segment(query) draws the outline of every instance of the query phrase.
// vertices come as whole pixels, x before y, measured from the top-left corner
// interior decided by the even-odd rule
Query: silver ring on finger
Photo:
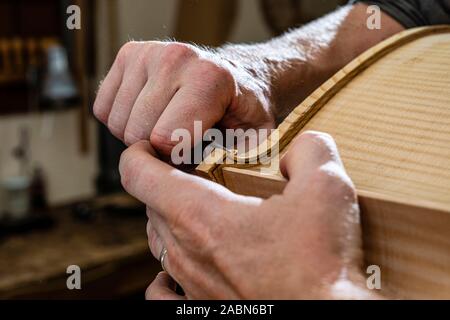
[[[161,266],[163,270],[163,271],[167,272],[166,268],[165,267],[165,261],[167,257],[168,252],[166,248],[164,246],[162,250],[163,251],[161,251],[159,259],[161,264]]]

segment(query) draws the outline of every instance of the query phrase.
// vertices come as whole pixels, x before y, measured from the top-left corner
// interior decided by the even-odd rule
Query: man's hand
[[[368,16],[366,4],[346,6],[323,18],[265,43],[250,45],[228,45],[214,51],[176,42],[129,42],[121,48],[111,69],[100,87],[94,106],[94,113],[99,120],[106,124],[114,135],[129,145],[141,140],[148,140],[161,155],[169,155],[177,141],[170,141],[174,129],[188,129],[192,134],[195,120],[202,121],[204,131],[214,126],[235,129],[273,128],[287,116],[299,103],[328,78],[362,52],[388,37],[402,30],[402,26],[388,15],[382,13],[382,28],[378,30],[369,30],[366,23]],[[191,141],[193,146],[201,141]]]
[[[148,224],[147,229],[150,248],[154,256],[158,258],[164,247],[169,251],[164,262],[167,273],[161,273],[147,291],[147,299],[232,299],[236,298],[257,299],[313,299],[370,298],[370,294],[363,287],[364,282],[360,270],[362,259],[359,213],[354,186],[345,171],[333,139],[325,134],[310,132],[299,136],[281,163],[281,171],[289,181],[283,193],[267,200],[237,195],[214,183],[183,173],[156,159],[148,142],[139,142],[125,151],[121,159],[120,170],[125,189],[148,206]],[[175,295],[174,285],[168,274],[185,289],[186,297]]]
[[[178,141],[171,141],[171,135],[175,129],[188,129],[193,137],[194,121],[202,121],[204,131],[216,125],[228,128],[273,128],[275,124],[274,117],[269,109],[270,102],[267,86],[243,67],[224,59],[218,54],[186,44],[167,42],[129,42],[121,48],[111,69],[101,85],[94,106],[94,115],[106,125],[114,135],[129,145],[141,140],[150,140],[157,151],[164,155],[170,155],[171,150]],[[192,141],[194,145],[201,141]]]

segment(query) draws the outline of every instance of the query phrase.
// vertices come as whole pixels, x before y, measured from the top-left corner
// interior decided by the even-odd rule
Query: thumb
[[[146,292],[145,296],[147,300],[186,300],[185,296],[181,296],[176,293],[176,284],[174,280],[170,276],[170,275],[165,272],[160,272],[155,279],[148,288]]]
[[[283,158],[280,163],[280,169],[282,174],[290,181],[289,184],[291,188],[295,188],[297,191],[302,188],[306,187],[311,177],[321,169],[321,167],[330,162],[343,169],[343,165],[339,155],[335,141],[331,136],[325,133],[311,131],[307,131],[296,138]]]

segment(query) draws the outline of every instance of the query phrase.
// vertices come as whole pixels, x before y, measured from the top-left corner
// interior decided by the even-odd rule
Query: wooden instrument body
[[[275,146],[279,147],[281,157],[287,152],[290,142],[300,133],[307,130],[327,132],[335,138],[347,171],[356,185],[362,214],[364,247],[366,264],[381,266],[382,292],[401,298],[450,298],[450,25],[409,30],[394,36],[366,52],[349,64],[319,88],[289,115],[277,130],[277,134],[270,137],[266,152],[270,153]],[[198,174],[224,185],[236,193],[266,198],[282,192],[286,182],[277,168],[269,168],[265,165],[231,164],[220,164],[227,155],[225,151],[216,149],[211,158],[197,168]],[[246,156],[249,160],[262,153],[261,149],[252,151]]]

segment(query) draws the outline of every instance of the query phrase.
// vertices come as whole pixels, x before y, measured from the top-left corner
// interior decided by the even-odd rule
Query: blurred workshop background
[[[91,115],[91,108],[99,81],[105,76],[120,46],[129,40],[175,39],[213,46],[218,46],[226,42],[254,42],[263,41],[325,14],[346,2],[337,0],[64,0],[0,0],[0,298],[85,299],[130,298],[142,299],[146,288],[160,268],[159,263],[151,257],[146,241],[144,208],[122,192],[117,166],[123,145],[112,137]],[[72,5],[78,5],[81,10],[81,29],[69,30],[66,21],[77,11],[66,11]],[[81,270],[81,290],[67,288],[78,284],[70,275],[77,275],[71,265],[79,266]],[[75,27],[77,21],[71,20]]]

